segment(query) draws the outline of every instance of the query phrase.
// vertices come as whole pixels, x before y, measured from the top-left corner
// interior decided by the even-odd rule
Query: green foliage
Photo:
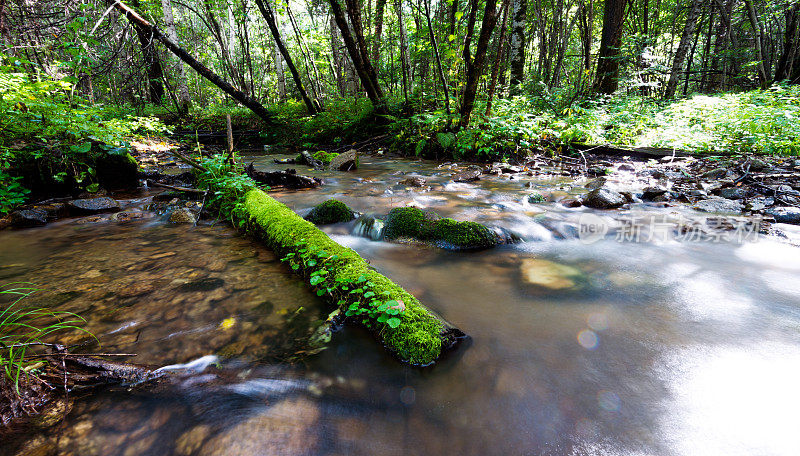
[[[79,330],[91,335],[88,331],[79,326],[85,323],[84,319],[71,312],[59,312],[42,308],[22,307],[17,306],[21,301],[34,293],[37,290],[27,283],[13,283],[0,288],[0,298],[11,298],[12,302],[0,311],[0,364],[6,377],[13,383],[15,391],[19,394],[19,381],[22,376],[28,374],[35,375],[34,365],[41,360],[29,355],[30,350],[47,342],[50,336],[56,333],[72,330]]]
[[[220,155],[211,158],[202,160],[201,164],[207,170],[199,173],[197,178],[198,188],[208,190],[206,205],[211,209],[218,211],[222,218],[229,220],[235,226],[240,227],[244,226],[244,218],[245,208],[242,201],[243,196],[251,190],[257,188],[257,184],[248,176],[242,173],[228,162],[224,156]]]
[[[354,213],[347,205],[340,201],[334,199],[330,199],[314,207],[305,219],[317,225],[323,225],[336,223],[352,221],[355,217]]]

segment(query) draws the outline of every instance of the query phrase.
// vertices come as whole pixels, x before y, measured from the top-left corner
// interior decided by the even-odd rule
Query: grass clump
[[[354,212],[344,203],[335,199],[330,199],[314,207],[305,219],[316,225],[322,225],[352,221],[355,217]]]

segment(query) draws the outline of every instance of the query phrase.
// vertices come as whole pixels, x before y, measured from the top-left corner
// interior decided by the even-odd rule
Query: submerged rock
[[[583,204],[589,207],[601,209],[611,209],[620,207],[628,201],[626,199],[621,193],[603,187],[590,191],[583,199]]]
[[[177,208],[172,211],[168,219],[169,223],[180,224],[194,224],[197,220],[195,214],[190,210],[186,208]]]
[[[308,215],[304,218],[316,225],[322,225],[345,222],[351,221],[355,218],[355,214],[347,205],[340,201],[334,199],[330,199],[314,207]]]
[[[791,206],[782,206],[768,209],[764,212],[773,216],[776,222],[780,223],[793,224],[800,224],[800,208]]]
[[[118,202],[112,198],[108,197],[98,197],[100,198],[82,199],[77,199],[69,202],[68,205],[70,212],[80,215],[94,214],[106,212],[115,212],[121,210]]]
[[[739,202],[732,200],[716,197],[718,198],[711,198],[699,201],[693,205],[694,209],[699,211],[713,213],[740,213],[744,206]]]
[[[355,148],[340,154],[331,159],[329,167],[331,170],[346,171],[352,171],[357,169],[359,165],[358,152]]]
[[[559,290],[576,289],[582,287],[586,280],[585,276],[579,269],[547,260],[529,258],[522,261],[521,268],[521,272],[523,283],[537,288],[554,291]]]

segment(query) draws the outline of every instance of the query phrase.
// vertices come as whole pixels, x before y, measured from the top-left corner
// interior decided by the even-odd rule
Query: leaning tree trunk
[[[191,101],[189,93],[185,67],[182,61],[179,58],[177,62],[178,74],[178,109],[180,114],[184,115],[188,114]],[[162,0],[162,6],[167,37],[176,44],[179,44],[173,13],[171,0]]]
[[[625,9],[627,0],[605,0],[603,24],[594,90],[602,94],[612,94],[617,90],[619,75],[619,59]]]
[[[510,55],[510,75],[511,92],[515,94],[519,92],[519,87],[524,81],[525,54],[526,46],[525,31],[527,15],[527,0],[513,0],[511,8],[511,12]],[[544,47],[544,42],[539,44]]]
[[[211,70],[198,61],[185,50],[166,36],[162,32],[140,16],[133,10],[119,0],[106,0],[109,4],[117,9],[131,21],[153,36],[153,38],[159,41],[169,50],[201,75],[237,101],[252,111],[262,119],[268,123],[272,123],[272,118],[268,111],[259,103],[254,99],[234,87],[225,81]]]
[[[674,97],[678,83],[680,73],[683,68],[685,58],[690,48],[692,39],[702,7],[703,0],[692,0],[682,35],[674,57],[669,78],[664,96],[665,99],[670,99]]]
[[[271,5],[263,0],[256,0],[256,3],[262,15],[266,21],[273,36],[275,42],[286,64],[289,69],[293,79],[302,99],[306,106],[309,114],[316,114],[318,111],[315,105],[310,98],[303,85],[300,76],[282,39],[275,20]]]
[[[497,20],[496,0],[486,0],[486,4],[480,32],[477,43],[476,52],[474,58],[465,62],[467,67],[466,83],[462,100],[460,116],[461,115],[459,127],[462,128],[468,127],[472,113],[479,80],[484,68],[485,59],[489,42],[492,34],[496,26]],[[473,8],[477,7],[477,0],[473,0]]]
[[[353,31],[356,35],[356,40],[351,33],[343,10],[337,0],[330,0],[332,13],[341,35],[360,80],[376,112],[385,114],[385,101],[374,71],[370,63],[366,52],[360,20],[360,15],[357,10],[357,5],[351,1],[347,2],[349,16],[353,25]]]

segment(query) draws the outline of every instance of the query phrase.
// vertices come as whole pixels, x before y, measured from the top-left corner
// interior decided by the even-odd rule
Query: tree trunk
[[[154,40],[153,34],[146,29],[131,21],[139,41],[143,57],[147,78],[147,87],[148,97],[151,103],[158,105],[162,104],[164,93],[163,80],[163,69],[156,50]],[[139,9],[139,0],[133,0],[133,4],[135,8]]]
[[[685,58],[690,47],[701,9],[703,0],[692,0],[690,5],[682,35],[674,57],[669,78],[664,96],[665,99],[670,99],[674,97],[678,82],[680,73],[683,68]]]
[[[106,0],[112,6],[113,6],[129,19],[131,22],[136,24],[163,44],[174,54],[205,78],[218,87],[227,94],[251,110],[262,119],[268,123],[272,123],[272,118],[268,111],[258,102],[239,90],[235,88],[225,81],[212,71],[194,58],[188,52],[172,41],[157,28],[152,25],[123,3],[117,0]]]
[[[372,62],[375,66],[379,66],[380,60],[380,48],[383,25],[386,0],[376,0],[375,23],[375,33],[373,39]]]
[[[441,58],[437,41],[434,34],[430,17],[431,17],[430,10],[430,0],[423,0],[425,7],[425,14],[430,37],[434,52],[439,77],[444,91],[446,112],[449,116],[451,112],[449,92],[447,82],[444,73]],[[448,119],[448,125],[449,123],[449,117]]]
[[[184,115],[188,114],[191,101],[189,93],[185,67],[183,62],[179,58],[177,62],[178,76],[178,109],[180,114]],[[171,0],[161,0],[167,37],[172,41],[179,45],[179,41],[175,24]]]
[[[316,114],[318,110],[308,95],[303,85],[298,72],[287,49],[284,44],[277,26],[271,5],[263,0],[256,0],[256,3],[261,13],[268,25],[278,48],[291,73],[296,86],[307,108],[309,114]]]
[[[719,91],[724,89],[727,74],[728,46],[730,38],[731,26],[731,16],[736,0],[717,0],[717,4],[719,8],[720,25],[717,29],[714,45],[714,53],[711,66],[714,71],[709,79],[709,89],[712,91]]]
[[[233,81],[238,85],[241,90],[246,91],[246,83],[237,70],[230,55],[229,42],[228,37],[224,37],[222,28],[217,20],[214,10],[214,4],[209,0],[204,0],[203,5],[205,9],[208,22],[212,34],[219,45],[222,63]]]
[[[500,34],[497,41],[496,52],[491,74],[490,83],[487,96],[487,100],[485,114],[488,117],[491,113],[492,105],[494,94],[496,89],[501,57],[503,55],[505,46],[508,14],[510,0],[505,0],[501,8],[502,10],[502,18]]]
[[[783,50],[778,62],[774,78],[776,82],[785,80],[789,80],[792,76],[792,69],[796,64],[800,55],[800,3],[796,3],[792,6],[786,5],[785,12],[785,24]]]
[[[479,80],[483,72],[488,45],[492,34],[496,26],[497,20],[496,0],[486,0],[486,4],[485,9],[474,58],[466,62],[466,83],[461,105],[461,115],[459,127],[463,128],[468,127],[472,113]],[[477,8],[478,0],[473,0],[473,8]]]
[[[524,81],[525,54],[526,48],[525,30],[527,14],[527,0],[513,0],[511,8],[511,12],[510,57],[510,82],[512,94],[519,93],[519,87]],[[539,44],[544,47],[544,42]]]
[[[395,8],[397,16],[400,37],[400,54],[402,78],[403,90],[405,101],[408,102],[410,77],[409,70],[409,58],[408,35],[404,24],[404,20],[402,0],[395,0]]]
[[[619,75],[619,59],[625,9],[627,3],[626,0],[605,0],[603,24],[594,90],[602,94],[612,94],[617,90]]]
[[[330,0],[331,9],[335,20],[346,47],[363,86],[377,113],[385,113],[385,102],[373,68],[369,61],[366,51],[358,7],[352,0],[347,1],[348,14],[350,18],[356,38],[351,34],[343,11],[337,0]]]
[[[311,89],[314,94],[313,102],[318,113],[322,111],[320,103],[320,99],[321,89],[319,85],[319,78],[320,80],[318,69],[313,59],[310,51],[301,33],[298,24],[287,1],[287,15],[288,15],[298,43],[305,65],[305,70]],[[312,78],[310,71],[313,70],[316,77]]]
[[[757,71],[760,87],[764,90],[768,84],[768,79],[764,64],[764,56],[762,48],[762,33],[761,26],[756,13],[752,0],[745,0],[745,5],[747,9],[750,22],[754,32],[754,45],[756,53],[757,63]]]

